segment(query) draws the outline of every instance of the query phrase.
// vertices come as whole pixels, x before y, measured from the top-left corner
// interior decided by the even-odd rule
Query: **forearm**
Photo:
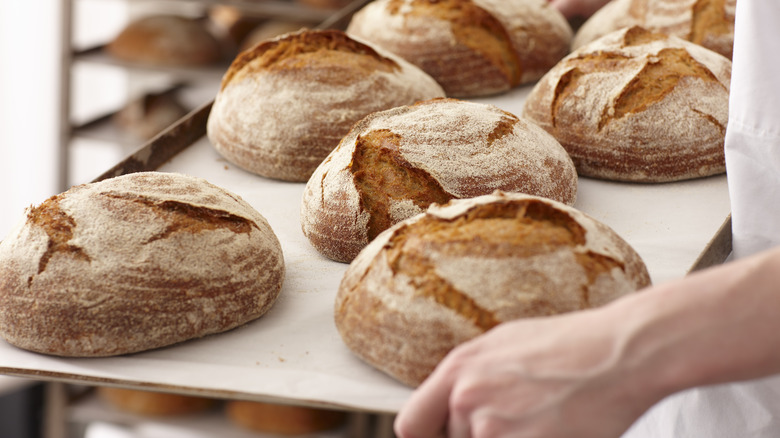
[[[595,309],[541,318],[521,319],[499,325],[481,336],[454,349],[416,392],[399,415],[395,426],[400,438],[424,438],[440,436],[446,431],[452,436],[497,437],[507,436],[604,438],[620,436],[642,413],[666,396],[690,387],[761,377],[780,371],[780,332],[777,328],[780,306],[780,249],[756,257],[728,264],[669,283],[656,286]]]
[[[626,300],[621,300],[603,310],[618,323],[615,356],[636,386],[633,390],[650,392],[658,398],[690,387],[763,377],[780,371],[780,331],[777,326],[780,315],[780,250],[775,250],[754,257],[691,275],[678,281],[656,287]]]

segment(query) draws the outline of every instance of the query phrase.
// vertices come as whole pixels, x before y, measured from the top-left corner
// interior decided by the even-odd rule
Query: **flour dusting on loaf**
[[[444,95],[440,86],[426,73],[400,58],[349,37],[342,32],[334,30],[320,31],[304,30],[262,42],[237,57],[223,78],[221,89],[217,95],[207,123],[208,136],[214,146],[225,158],[242,168],[262,176],[291,181],[306,181],[317,166],[334,148],[355,122],[369,113]]]
[[[433,206],[426,212],[393,226],[370,243],[350,265],[341,282],[335,303],[335,322],[344,342],[359,358],[408,385],[415,386],[422,382],[452,348],[504,322],[520,318],[546,316],[599,306],[649,285],[649,275],[639,255],[609,227],[566,205],[547,199],[528,195],[499,193],[454,201],[444,206]]]
[[[448,96],[465,97],[494,94],[508,90],[522,83],[536,80],[559,60],[568,53],[573,32],[564,17],[544,0],[377,0],[369,3],[354,15],[347,29],[348,33],[371,42],[392,52],[417,65],[432,76],[442,85]]]
[[[725,172],[724,144],[731,71],[731,61],[717,53],[681,39],[651,32],[639,27],[632,27],[608,35],[571,53],[539,81],[524,103],[523,116],[533,121],[556,137],[573,158],[580,175],[621,181],[652,182],[676,181],[719,174]]]
[[[627,27],[640,26],[650,30],[675,36],[695,43],[731,58],[733,50],[733,46],[736,0],[613,0],[600,9],[579,28],[572,42],[572,48],[576,49],[614,31]]]
[[[432,203],[443,204],[454,198],[465,198],[492,193],[496,190],[534,194],[570,204],[576,200],[577,176],[573,163],[559,143],[542,129],[494,106],[451,99],[434,99],[369,115],[356,124],[339,145],[315,171],[304,190],[301,214],[303,232],[320,252],[332,259],[348,262],[374,237],[397,222],[423,212]]]
[[[241,198],[201,179],[177,174],[142,172],[75,187],[28,210],[25,218],[0,245],[0,333],[8,342],[25,349],[60,356],[110,356],[152,349],[230,329],[259,317],[270,309],[280,291],[284,276],[284,262],[279,242],[265,219]]]

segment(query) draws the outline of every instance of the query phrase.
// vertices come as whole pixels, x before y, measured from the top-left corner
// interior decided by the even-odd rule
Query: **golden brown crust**
[[[337,428],[345,424],[347,416],[345,412],[315,408],[246,401],[231,401],[226,404],[226,414],[230,420],[243,427],[254,431],[284,435],[300,435],[326,431]]]
[[[729,58],[732,57],[736,0],[613,0],[584,23],[575,36],[571,47],[576,49],[607,34],[625,27],[640,26],[650,30],[675,36],[703,46]]]
[[[26,219],[0,245],[0,335],[17,347],[52,355],[82,357],[119,355],[156,348],[231,329],[261,316],[272,306],[281,288],[284,276],[284,263],[279,242],[265,219],[245,201],[203,180],[176,174],[144,172],[75,187],[29,210]]]
[[[369,132],[358,136],[349,169],[353,175],[356,189],[360,195],[361,209],[368,212],[370,216],[368,223],[368,239],[372,240],[380,233],[394,224],[391,211],[392,200],[409,200],[422,209],[433,203],[443,204],[454,197],[445,191],[437,181],[423,169],[413,166],[401,156],[400,147],[401,139],[399,135],[383,129]]]
[[[329,258],[345,262],[351,261],[363,247],[380,233],[397,222],[422,212],[431,204],[443,204],[452,199],[488,194],[498,190],[529,193],[552,198],[567,203],[574,203],[577,190],[577,176],[573,164],[563,148],[547,133],[535,126],[493,106],[451,99],[434,99],[369,115],[357,123],[336,149],[315,171],[304,190],[301,213],[302,229],[314,247]]]
[[[711,51],[680,39],[634,27],[616,32],[572,53],[540,80],[526,100],[523,115],[536,123],[557,138],[572,157],[580,175],[615,180],[642,182],[662,182],[689,179],[723,173],[725,169],[723,146],[728,115],[728,99],[731,65],[728,59]]]
[[[609,228],[574,209],[547,199],[525,195],[496,193],[491,195],[452,202],[400,223],[379,236],[350,265],[340,285],[335,306],[336,325],[347,346],[366,362],[410,386],[420,384],[451,349],[503,322],[519,318],[545,316],[595,307],[649,285],[649,276],[641,259],[632,248]]]
[[[400,66],[391,59],[381,56],[371,47],[353,40],[341,32],[333,30],[325,31],[311,32],[303,31],[291,34],[284,38],[264,40],[237,56],[224,76],[221,85],[222,90],[232,81],[238,82],[254,74],[265,71],[273,71],[298,70],[306,67],[310,64],[327,66],[331,64],[347,64],[355,68],[355,76],[332,78],[348,84],[351,80],[358,80],[368,76],[375,71],[393,72],[399,70]]]
[[[292,181],[306,181],[314,170],[349,130],[352,124],[369,113],[430,98],[443,96],[443,90],[431,77],[402,59],[350,38],[342,32],[334,30],[319,31],[305,30],[260,43],[237,57],[226,74],[208,121],[208,135],[217,150],[230,161],[245,169],[263,176]]]
[[[500,93],[525,82],[536,80],[567,53],[572,33],[565,19],[544,1],[532,0],[509,1],[479,0],[381,0],[370,3],[354,16],[346,32],[375,43],[403,57],[432,75],[444,88],[448,96],[463,97]]]
[[[180,66],[196,66],[212,64],[221,60],[222,56],[221,46],[217,39],[210,34],[202,22],[190,18],[170,15],[156,15],[139,18],[127,25],[106,47],[106,51],[113,56],[126,61],[155,65]]]
[[[97,391],[100,398],[110,404],[115,408],[122,411],[140,415],[155,416],[173,416],[189,414],[205,411],[216,404],[214,399],[169,393],[108,387],[98,387]]]

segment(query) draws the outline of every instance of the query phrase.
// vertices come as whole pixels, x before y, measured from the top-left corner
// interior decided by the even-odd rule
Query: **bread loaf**
[[[395,53],[423,69],[437,80],[450,97],[466,97],[495,94],[508,90],[520,84],[537,80],[558,61],[568,53],[572,37],[572,31],[566,19],[545,0],[376,0],[369,3],[354,15],[347,29],[348,33],[364,39]]]
[[[573,40],[572,47],[576,49],[609,33],[627,27],[640,26],[652,31],[672,35],[706,47],[729,58],[732,56],[733,46],[736,0],[612,0],[587,20],[578,30]]]
[[[646,268],[638,254],[610,228],[575,209],[548,199],[521,194],[496,194],[454,201],[444,206],[433,206],[425,213],[400,223],[380,235],[363,250],[347,269],[338,290],[335,306],[335,323],[346,345],[364,361],[407,385],[418,386],[452,348],[504,322],[520,318],[545,316],[595,307],[647,286],[650,281]]]
[[[335,429],[345,424],[347,417],[346,412],[308,407],[236,400],[226,403],[226,413],[228,418],[239,426],[253,431],[287,436],[311,434]]]
[[[233,328],[260,317],[272,306],[281,288],[284,276],[284,262],[279,242],[264,217],[239,197],[200,179],[177,174],[142,172],[75,187],[27,210],[25,219],[0,244],[0,336],[20,348],[53,355],[77,357],[111,356],[157,348]]]
[[[97,387],[98,396],[119,411],[146,416],[175,416],[203,412],[216,404],[214,399],[169,393],[109,387]]]
[[[125,61],[156,66],[200,66],[218,63],[222,58],[222,48],[218,40],[209,32],[201,21],[186,17],[171,15],[152,15],[139,18],[129,23],[104,49],[111,55]]]
[[[577,174],[571,159],[559,143],[542,129],[494,106],[451,99],[435,99],[371,114],[357,123],[336,149],[317,169],[308,182],[303,195],[301,214],[303,232],[318,251],[336,261],[349,262],[374,237],[397,222],[423,212],[432,203],[445,203],[452,199],[489,194],[496,190],[530,193],[571,204],[576,200]]]
[[[725,171],[724,142],[727,120],[731,62],[721,55],[687,41],[633,27],[615,32],[577,50],[563,60],[537,83],[525,102],[523,114],[556,137],[572,157],[580,175],[613,180],[641,182],[667,182],[719,174]]]
[[[317,166],[338,144],[354,122],[372,112],[444,95],[441,87],[429,76],[404,60],[352,39],[342,32],[335,30],[305,30],[262,42],[237,57],[225,75],[207,123],[208,136],[215,148],[228,160],[246,170],[267,177],[291,181],[306,181]]]

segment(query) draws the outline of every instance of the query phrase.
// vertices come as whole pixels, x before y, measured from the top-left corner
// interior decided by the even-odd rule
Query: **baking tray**
[[[70,359],[31,353],[0,342],[0,373],[42,380],[140,388],[224,398],[254,400],[340,408],[355,411],[384,414],[397,413],[412,390],[360,361],[343,345],[333,322],[333,304],[338,285],[347,265],[323,258],[309,244],[299,226],[300,200],[305,184],[277,181],[250,174],[228,163],[217,153],[204,135],[211,102],[188,115],[96,179],[147,170],[184,173],[202,177],[241,196],[265,216],[282,243],[287,272],[282,292],[275,306],[262,318],[231,331],[151,351],[118,357]],[[576,207],[608,225],[630,243],[643,258],[655,284],[681,277],[693,269],[700,269],[723,261],[730,251],[729,201],[725,175],[675,183],[651,184],[619,183],[580,178]],[[478,100],[520,115],[523,102],[531,87],[525,86],[495,97]]]

